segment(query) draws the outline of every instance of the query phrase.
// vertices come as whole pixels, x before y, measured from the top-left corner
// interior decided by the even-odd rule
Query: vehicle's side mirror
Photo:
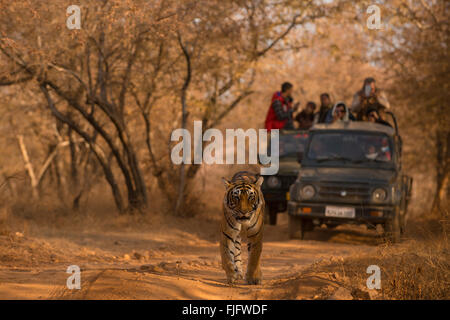
[[[297,152],[297,160],[300,164],[301,163],[304,155],[304,153],[300,151],[301,152]]]

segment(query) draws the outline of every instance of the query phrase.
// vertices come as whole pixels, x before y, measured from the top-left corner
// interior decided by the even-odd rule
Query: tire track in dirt
[[[192,233],[189,229],[184,227],[179,230],[169,230],[163,226],[158,231],[140,232],[87,232],[82,235],[65,233],[63,240],[57,237],[38,239],[22,239],[21,245],[25,251],[30,246],[38,249],[33,251],[35,263],[34,268],[14,255],[19,244],[9,247],[10,251],[0,245],[0,250],[12,260],[5,265],[0,260],[0,298],[5,299],[229,299],[312,299],[322,288],[337,284],[328,274],[318,274],[314,269],[314,263],[329,259],[340,259],[376,249],[378,241],[376,233],[357,228],[330,230],[320,229],[307,236],[307,240],[288,240],[286,231],[287,227],[286,220],[281,217],[280,226],[267,226],[262,258],[263,284],[254,286],[249,286],[242,282],[231,286],[226,283],[225,274],[221,268],[219,257],[218,242],[215,238]],[[67,290],[66,281],[70,275],[66,273],[67,265],[79,265],[82,270],[81,279],[82,290]],[[45,248],[45,256],[40,256],[41,248]],[[48,260],[53,259],[56,263]]]

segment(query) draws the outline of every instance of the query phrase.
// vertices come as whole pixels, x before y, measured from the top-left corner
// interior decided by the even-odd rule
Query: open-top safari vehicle
[[[349,223],[366,225],[373,228],[379,225],[383,226],[386,237],[396,243],[405,229],[408,203],[411,195],[412,179],[403,173],[401,157],[402,153],[402,143],[394,115],[390,113],[395,127],[367,122],[351,121],[332,124],[317,124],[310,130],[304,153],[300,155],[301,169],[297,179],[290,189],[290,201],[288,202],[289,232],[291,238],[298,236],[303,239],[305,232],[323,224],[330,228]]]
[[[300,168],[300,164],[298,161],[298,154],[303,153],[305,144],[308,137],[308,131],[300,130],[281,130],[279,133],[279,170],[276,175],[266,176],[265,177],[262,187],[262,191],[264,195],[266,206],[266,222],[272,225],[275,225],[277,221],[277,213],[286,211],[289,198],[289,189],[291,185],[297,178]],[[267,149],[270,150],[270,145]]]

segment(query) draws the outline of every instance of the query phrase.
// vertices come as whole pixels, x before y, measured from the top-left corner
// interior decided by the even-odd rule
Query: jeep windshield
[[[308,137],[308,134],[304,132],[298,132],[296,133],[284,134],[280,134],[279,139],[279,157],[292,157],[297,158],[298,153],[304,152],[305,145]]]
[[[316,164],[346,166],[350,165],[361,166],[373,166],[392,167],[392,144],[388,136],[384,133],[350,132],[346,132],[317,132],[312,135],[308,150],[306,157],[308,162]]]

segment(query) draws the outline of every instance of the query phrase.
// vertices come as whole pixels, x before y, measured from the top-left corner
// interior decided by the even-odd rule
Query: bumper
[[[327,221],[344,222],[350,222],[355,221],[362,222],[381,223],[391,218],[394,214],[394,206],[359,205],[351,204],[343,204],[341,203],[337,204],[329,203],[325,204],[321,203],[300,203],[293,201],[288,201],[287,211],[289,215],[297,216],[314,219],[322,219]],[[355,217],[351,218],[325,216],[325,208],[327,205],[344,207],[351,207],[355,208]]]
[[[287,207],[287,202],[289,198],[289,194],[288,190],[276,190],[278,191],[263,192],[264,197],[266,204],[270,206],[272,210],[276,211],[277,212],[282,212],[286,211]]]
[[[285,202],[288,200],[287,195],[289,193],[288,190],[279,190],[277,191],[273,191],[267,192],[263,191],[264,198],[266,202]]]

